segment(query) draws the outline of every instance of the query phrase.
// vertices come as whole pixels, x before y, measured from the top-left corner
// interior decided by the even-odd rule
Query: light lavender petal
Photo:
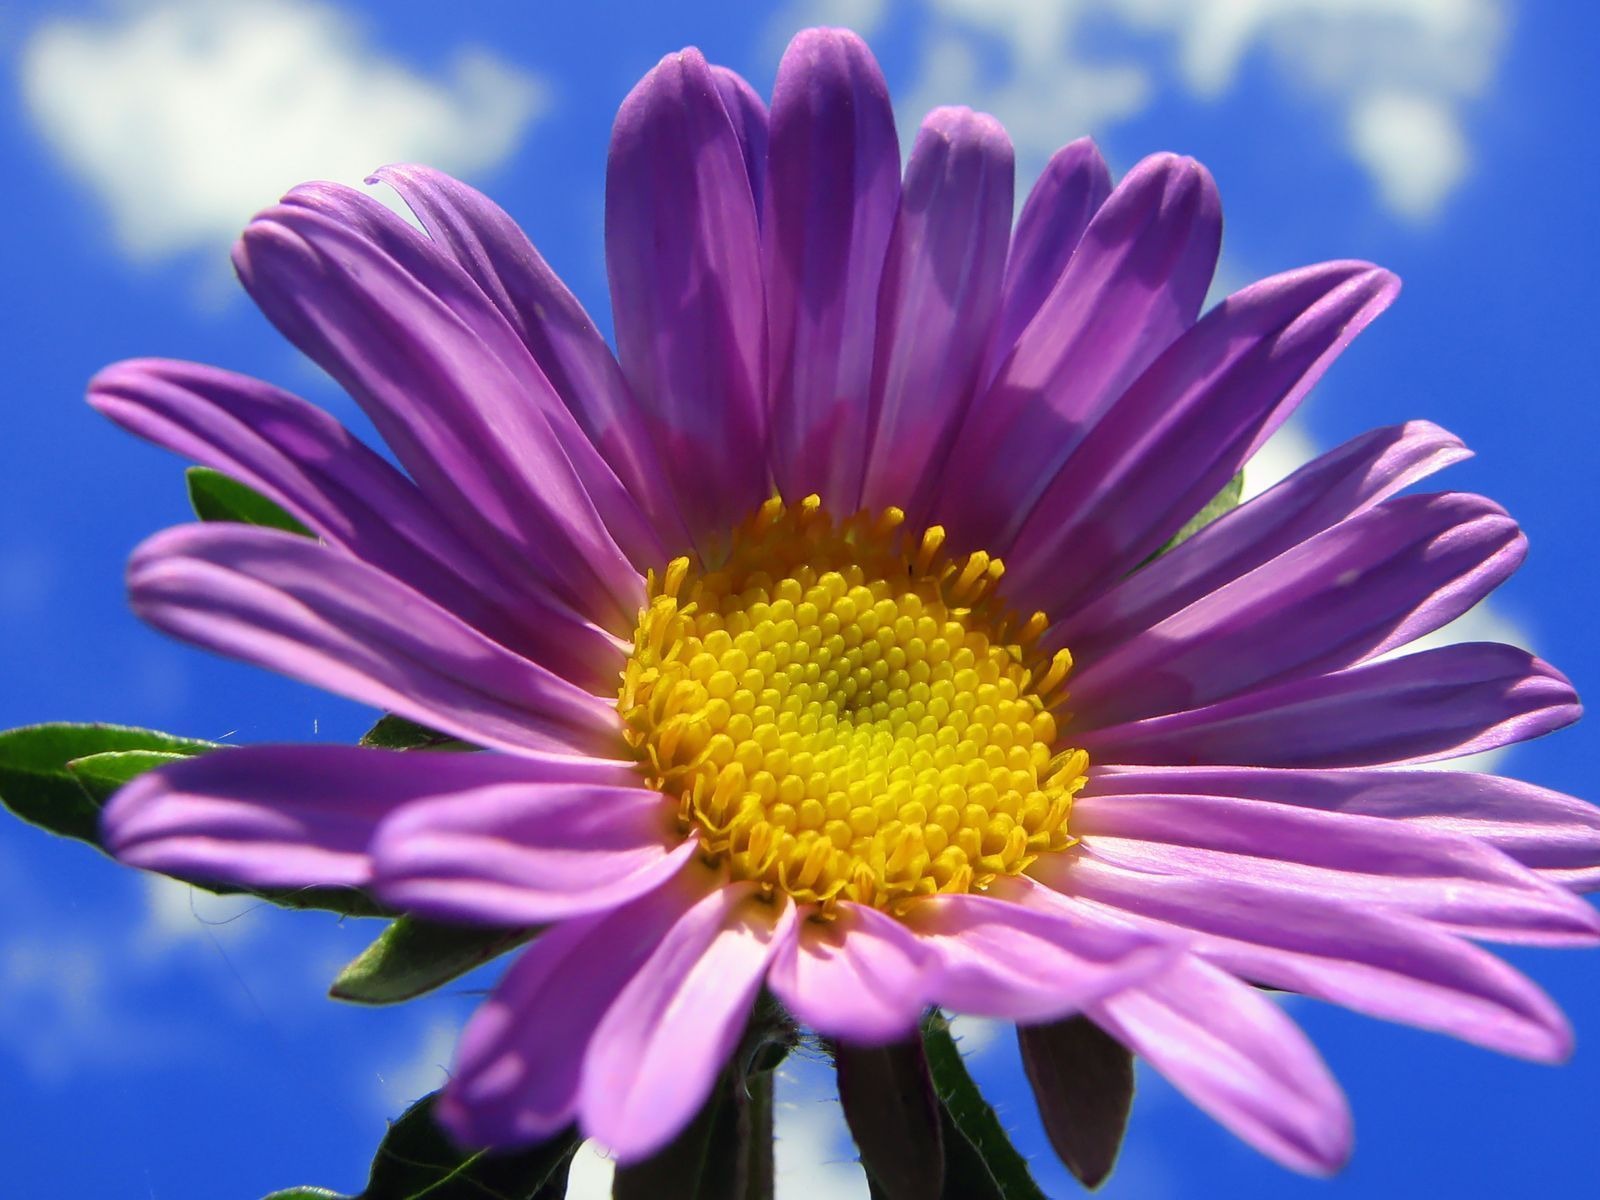
[[[764,202],[762,260],[767,286],[772,467],[780,493],[792,503],[815,491],[834,512],[853,512],[859,506],[868,433],[866,400],[871,383],[880,281],[900,193],[900,158],[892,108],[883,76],[864,41],[846,29],[810,29],[796,36],[781,61],[774,89]]]
[[[417,592],[349,556],[299,536],[275,530],[220,524],[178,527],[153,536],[135,552],[127,572],[133,608],[144,620],[174,636],[384,709],[480,745],[518,751],[622,752],[614,705],[509,652]]]

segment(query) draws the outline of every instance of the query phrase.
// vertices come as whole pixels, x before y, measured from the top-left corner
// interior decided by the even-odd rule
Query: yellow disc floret
[[[626,735],[651,783],[676,803],[684,830],[697,830],[708,857],[728,863],[732,875],[828,908],[841,899],[897,910],[917,895],[976,890],[1072,843],[1067,818],[1089,762],[1082,751],[1057,747],[1057,716],[1071,659],[1064,650],[1047,659],[1028,650],[1047,624],[1043,613],[1017,623],[994,596],[1003,564],[982,551],[956,558],[945,553],[939,527],[910,537],[896,508],[834,522],[813,496],[791,508],[773,499],[734,531],[727,559],[716,571],[698,571],[682,558],[653,573],[618,699]]]

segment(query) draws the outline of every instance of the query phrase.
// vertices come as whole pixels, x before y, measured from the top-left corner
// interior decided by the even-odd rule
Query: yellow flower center
[[[909,537],[897,508],[833,522],[814,495],[792,509],[773,499],[733,532],[727,560],[715,570],[697,571],[685,557],[652,574],[617,703],[628,739],[652,785],[676,802],[683,831],[697,830],[708,858],[727,862],[732,875],[828,908],[845,899],[898,911],[919,894],[978,890],[1073,842],[1066,823],[1089,762],[1082,750],[1058,748],[1056,714],[1071,661],[1065,650],[1048,659],[1029,650],[1048,622],[1042,612],[1017,622],[994,595],[1003,564],[982,551],[959,558],[946,554],[940,527]]]

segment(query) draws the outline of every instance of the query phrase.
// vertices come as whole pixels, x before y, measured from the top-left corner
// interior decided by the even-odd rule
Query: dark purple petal
[[[645,414],[692,538],[704,555],[712,555],[719,536],[768,497],[764,403],[765,312],[757,220],[743,149],[711,68],[696,50],[666,56],[625,98],[613,126],[606,185],[606,257],[621,368]]]
[[[1045,637],[1051,649],[1066,645],[1083,661],[1091,661],[1107,649],[1350,516],[1363,511],[1410,484],[1471,454],[1453,435],[1428,422],[1418,421],[1366,433],[1310,462],[1261,495],[1235,509],[1107,591],[1089,606],[1067,614]]]
[[[1245,881],[1293,895],[1318,894],[1360,905],[1412,914],[1451,926],[1465,935],[1493,940],[1589,945],[1600,941],[1600,915],[1581,899],[1532,873],[1499,851],[1471,837],[1382,818],[1276,804],[1259,799],[1193,795],[1119,795],[1080,797],[1072,812],[1072,830],[1097,859],[1126,868],[1160,874]]]
[[[1321,1176],[1337,1170],[1349,1156],[1354,1133],[1345,1097],[1310,1041],[1270,998],[1198,959],[1190,958],[1166,974],[1100,1003],[1091,1014],[1096,1021],[1161,1073],[1185,1096],[1246,1142],[1287,1167]]]
[[[965,109],[939,108],[928,115],[919,131],[906,171],[898,216],[885,263],[878,309],[878,337],[870,405],[870,446],[861,505],[871,509],[902,507],[910,527],[921,527],[937,486],[941,466],[970,401],[998,303],[1013,208],[1013,150],[1003,128],[991,117]]]
[[[1015,607],[1064,613],[1098,595],[1137,567],[1212,498],[1289,413],[1337,354],[1392,300],[1399,282],[1387,272],[1363,263],[1328,263],[1276,276],[1247,288],[1225,300],[1167,350],[1104,414],[1052,480],[1006,553],[1008,594]]]
[[[933,955],[903,924],[878,909],[844,902],[831,921],[803,920],[797,937],[775,958],[767,983],[794,1017],[821,1035],[859,1044],[882,1044],[912,1033],[930,999],[930,972],[934,965]]]
[[[1559,1010],[1533,983],[1485,950],[1419,919],[1316,894],[1293,894],[1239,880],[1181,878],[1129,871],[1081,853],[1041,857],[1032,872],[1074,905],[1101,905],[1166,937],[1189,937],[1196,953],[1242,979],[1323,999],[1372,1016],[1443,1032],[1500,1052],[1542,1061],[1559,1060],[1571,1052],[1571,1032]]]
[[[695,850],[694,839],[683,840],[664,797],[635,778],[626,786],[562,783],[513,784],[407,807],[381,823],[371,847],[373,892],[389,906],[441,921],[504,926],[535,925],[617,907],[656,887],[678,871]]]
[[[1000,316],[994,330],[981,382],[987,384],[1053,290],[1092,219],[1112,191],[1109,170],[1091,138],[1082,138],[1064,147],[1053,155],[1030,191],[1019,215],[1006,267]]]
[[[1031,1022],[1051,1020],[1079,1012],[1095,1001],[1158,973],[1172,961],[1175,945],[1144,935],[1125,924],[1089,911],[1070,917],[1026,906],[1032,881],[1014,878],[997,884],[992,894],[942,894],[918,900],[902,920],[934,954],[939,966],[933,981],[933,1001],[958,1013]]]
[[[253,887],[362,886],[370,881],[369,843],[378,824],[404,805],[443,796],[445,804],[483,790],[543,781],[584,780],[594,785],[621,782],[632,773],[630,765],[583,758],[407,753],[346,746],[268,746],[221,750],[142,774],[115,794],[102,815],[102,834],[109,852],[128,864],[191,879]]]
[[[1395,498],[1330,528],[1132,637],[1075,675],[1071,698],[1081,725],[1102,726],[1199,707],[1257,687],[1347,667],[1403,645],[1463,614],[1512,573],[1526,554],[1526,539],[1502,508],[1481,497],[1458,493]]]
[[[880,281],[900,193],[900,157],[891,104],[882,74],[864,42],[845,29],[809,29],[796,36],[781,61],[773,94],[762,238],[767,289],[773,472],[780,492],[790,503],[816,491],[835,512],[852,512],[859,504],[867,440],[867,398],[871,383]]]
[[[766,105],[753,87],[741,76],[726,67],[713,65],[711,69],[722,101],[736,132],[744,160],[757,216],[762,214],[769,134],[769,116]]]
[[[1480,839],[1553,882],[1582,892],[1600,888],[1600,808],[1574,797],[1509,778],[1466,772],[1427,770],[1288,770],[1259,767],[1131,767],[1094,770],[1087,792],[1094,795],[1159,794],[1238,796],[1335,812],[1384,818]]]
[[[501,643],[584,687],[612,682],[615,645],[610,636],[542,590],[510,582],[439,517],[413,483],[319,409],[266,383],[210,367],[163,360],[132,360],[103,370],[90,384],[89,401],[95,408],[136,434],[233,476],[282,505],[324,539],[409,585]]]
[[[616,632],[630,632],[643,596],[642,581],[620,546],[642,555],[654,539],[644,519],[552,389],[510,326],[466,273],[396,215],[352,189],[322,184],[298,188],[251,222],[235,249],[234,263],[248,291],[279,329],[342,384],[363,407],[409,474],[444,517],[512,578],[526,577],[556,587],[566,601]]]
[[[1363,665],[1323,676],[1275,685],[1206,707],[1073,735],[1100,764],[1194,765],[1253,765],[1277,767],[1343,767],[1399,764],[1457,757],[1540,736],[1576,721],[1582,710],[1568,680],[1552,667],[1521,649],[1493,643],[1465,643]]]
[[[689,909],[706,895],[711,885],[698,873],[686,872],[657,891],[614,911],[563,922],[545,932],[522,953],[463,1031],[453,1069],[434,1113],[462,1145],[508,1148],[539,1140],[569,1125],[577,1114],[582,1065],[597,1028],[625,986]]]
[[[127,572],[133,608],[145,621],[174,636],[384,709],[480,745],[519,751],[621,752],[615,704],[585,692],[542,667],[512,654],[417,592],[353,558],[299,536],[275,530],[220,524],[178,527],[156,535],[136,550]]]
[[[646,1158],[667,1144],[699,1110],[741,1036],[770,961],[796,934],[796,911],[783,896],[776,903],[759,898],[752,883],[724,885],[690,908],[663,936],[612,1004],[596,1030],[585,1059],[580,1087],[580,1127],[625,1164]]]
[[[688,543],[657,447],[613,355],[589,315],[513,220],[487,197],[450,176],[422,165],[398,164],[379,169],[372,178],[393,186],[420,220],[434,242],[467,272],[514,330],[556,394],[652,524],[661,545],[674,554]],[[635,566],[656,565],[635,559]]]
[[[1004,553],[1047,484],[1111,404],[1196,319],[1215,268],[1221,229],[1220,203],[1209,173],[1193,160],[1158,154],[1135,167],[1094,215],[1055,284],[998,368],[989,390],[975,400],[951,458],[946,494],[936,514],[960,544]]]

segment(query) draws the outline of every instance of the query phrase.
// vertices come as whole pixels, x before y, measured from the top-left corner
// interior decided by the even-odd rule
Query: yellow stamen
[[[985,889],[997,876],[1021,873],[1040,855],[1072,845],[1067,819],[1089,763],[1084,751],[1057,746],[1057,717],[1072,659],[1065,649],[1047,657],[1031,649],[1049,623],[1041,612],[1019,621],[995,595],[1004,564],[984,551],[952,557],[940,527],[907,534],[900,509],[858,514],[836,523],[814,495],[791,507],[772,499],[733,532],[727,559],[717,570],[701,571],[683,557],[648,576],[648,592],[618,697],[626,735],[652,785],[672,799],[685,832],[697,829],[708,858],[726,862],[733,876],[829,909],[842,898],[900,912],[917,895]]]

